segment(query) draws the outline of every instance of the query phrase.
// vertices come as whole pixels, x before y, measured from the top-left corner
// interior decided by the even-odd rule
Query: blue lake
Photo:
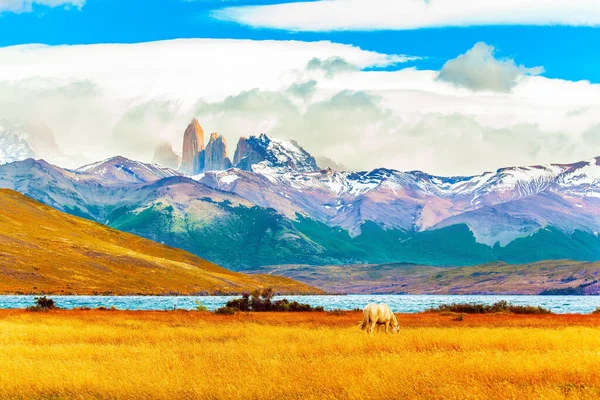
[[[600,306],[600,296],[562,296],[478,295],[455,296],[441,295],[366,295],[320,296],[285,296],[287,299],[309,304],[313,306],[322,306],[327,310],[337,309],[348,310],[363,307],[370,302],[383,302],[389,304],[394,312],[407,313],[415,313],[441,304],[458,302],[491,304],[497,301],[505,300],[516,305],[524,305],[541,306],[549,309],[556,313],[573,313],[588,314]],[[209,309],[213,310],[224,305],[229,300],[237,297],[219,296],[48,296],[54,299],[57,305],[62,308],[69,309],[80,307],[112,307],[124,310],[168,310],[176,308],[181,309],[195,309],[197,300]],[[33,304],[35,296],[24,296],[0,295],[0,308],[24,308]]]

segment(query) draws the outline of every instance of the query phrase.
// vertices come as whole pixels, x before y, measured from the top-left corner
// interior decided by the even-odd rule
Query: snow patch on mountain
[[[230,184],[234,182],[238,179],[239,179],[239,176],[231,174],[232,175],[227,175],[220,178],[220,181],[226,184]]]

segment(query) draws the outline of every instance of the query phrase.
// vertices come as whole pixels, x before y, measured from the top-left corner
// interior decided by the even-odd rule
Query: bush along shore
[[[27,307],[27,311],[38,312],[45,312],[58,309],[53,299],[44,296],[40,297],[34,297],[35,304],[33,306]]]
[[[439,305],[438,307],[427,309],[426,312],[450,312],[468,314],[485,314],[502,313],[525,314],[551,314],[553,312],[540,306],[530,306],[514,305],[505,301],[500,301],[491,305],[471,303],[456,303]]]
[[[270,288],[262,290],[256,290],[251,293],[244,293],[241,298],[228,301],[224,307],[219,308],[214,312],[217,314],[231,315],[237,312],[299,312],[324,311],[322,306],[312,307],[311,305],[289,300],[285,299],[273,301],[274,293],[273,289]]]

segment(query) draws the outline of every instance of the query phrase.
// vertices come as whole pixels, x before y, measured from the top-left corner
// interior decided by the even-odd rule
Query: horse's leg
[[[370,327],[370,333],[373,333],[374,330],[377,325],[377,322],[376,321],[372,321]]]
[[[390,321],[388,321],[390,320],[386,321],[385,326],[385,333],[388,334],[389,327],[390,325]]]

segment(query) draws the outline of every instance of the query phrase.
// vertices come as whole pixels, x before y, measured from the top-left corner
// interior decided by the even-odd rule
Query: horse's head
[[[394,333],[398,333],[400,331],[400,327],[398,323],[397,322],[393,322],[391,326],[391,332]]]

